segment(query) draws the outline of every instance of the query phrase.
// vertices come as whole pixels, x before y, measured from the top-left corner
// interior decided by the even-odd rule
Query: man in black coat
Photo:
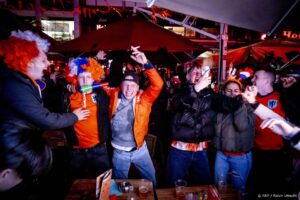
[[[51,112],[43,106],[40,86],[36,80],[41,80],[44,70],[48,67],[49,63],[46,56],[48,49],[49,43],[38,36],[29,31],[13,31],[9,39],[0,42],[0,56],[2,57],[5,64],[1,66],[0,75],[1,79],[0,90],[1,95],[0,106],[0,117],[1,121],[17,119],[27,121],[43,129],[57,129],[67,127],[73,125],[76,121],[85,119],[89,114],[89,110],[83,110],[80,108],[70,113],[59,114]]]

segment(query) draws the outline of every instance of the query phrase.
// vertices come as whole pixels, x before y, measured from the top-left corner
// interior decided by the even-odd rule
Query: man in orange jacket
[[[139,92],[139,76],[135,73],[128,73],[124,75],[120,88],[104,88],[104,89],[110,97],[109,114],[111,120],[111,124],[113,153],[112,164],[113,162],[113,177],[119,179],[124,179],[128,178],[128,174],[131,163],[133,163],[142,175],[142,177],[151,180],[156,186],[155,170],[148,150],[144,138],[148,131],[148,123],[152,105],[157,98],[163,86],[163,82],[158,73],[148,61],[144,53],[139,51],[137,47],[131,47],[132,51],[131,58],[140,64],[144,66],[146,75],[147,75],[150,81],[150,86],[142,93]]]

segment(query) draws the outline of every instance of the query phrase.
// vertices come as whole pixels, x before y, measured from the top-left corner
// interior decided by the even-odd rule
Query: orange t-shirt
[[[271,129],[267,128],[263,129],[260,128],[260,124],[262,123],[262,118],[261,120],[258,116],[256,119],[256,126],[255,143],[255,147],[259,149],[266,150],[277,150],[282,148],[283,146],[283,142],[282,137],[274,133]],[[284,112],[282,108],[281,104],[279,100],[279,93],[277,92],[272,92],[272,93],[266,96],[257,96],[256,100],[260,103],[272,110],[279,115],[283,117],[284,117]]]
[[[89,148],[94,146],[100,142],[99,135],[98,127],[97,108],[96,95],[95,93],[91,93],[89,94],[85,94],[86,104],[86,109],[90,111],[90,115],[88,116],[86,120],[77,121],[74,126],[75,131],[79,142],[79,146],[74,146],[74,148]],[[70,101],[71,109],[73,112],[73,110],[84,106],[84,96],[81,92],[76,92],[70,96]]]

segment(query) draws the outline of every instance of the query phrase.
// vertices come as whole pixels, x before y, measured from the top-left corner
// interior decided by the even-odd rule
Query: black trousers
[[[95,146],[90,148],[82,149],[78,149],[74,148],[70,149],[69,154],[70,152],[70,174],[73,179],[91,178],[95,178],[102,173],[109,169],[110,169],[110,165],[108,153],[107,149],[106,144],[98,144]]]

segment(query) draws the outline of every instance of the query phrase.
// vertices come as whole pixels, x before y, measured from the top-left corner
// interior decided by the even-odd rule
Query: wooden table
[[[96,180],[94,179],[79,179],[74,181],[65,199],[66,200],[96,200],[96,196],[95,192],[96,188]],[[137,197],[139,197],[138,192],[138,187],[140,179],[126,179],[126,181],[131,183],[134,187],[134,190]],[[146,199],[149,200],[154,200],[154,195],[152,182],[149,181],[149,185],[150,191]],[[122,195],[118,196],[117,195],[117,200],[127,200],[128,194],[129,193],[123,193]],[[116,182],[118,184],[124,180],[117,179]],[[143,198],[138,198],[141,199]]]
[[[237,200],[238,198],[238,194],[237,192],[232,186],[228,186],[226,190],[226,192],[223,192],[219,193],[215,187],[211,185],[207,185],[209,186],[197,186],[185,187],[184,189],[184,193],[200,192],[207,191],[208,195],[208,200]],[[167,188],[165,189],[156,189],[156,192],[158,200],[166,200],[183,199],[181,198],[176,197],[175,192],[175,188]]]

